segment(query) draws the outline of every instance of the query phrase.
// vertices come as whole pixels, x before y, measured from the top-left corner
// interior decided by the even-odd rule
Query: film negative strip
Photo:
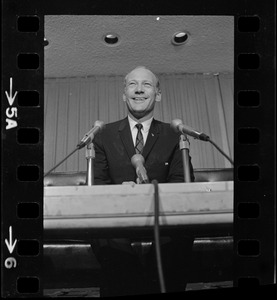
[[[239,290],[246,289],[250,292],[255,288],[276,284],[276,237],[275,150],[275,107],[276,99],[275,72],[276,2],[271,0],[263,1],[169,1],[161,5],[158,1],[140,1],[135,4],[131,1],[126,1],[111,3],[107,1],[42,1],[2,0],[2,100],[1,179],[2,177],[1,208],[2,219],[1,226],[1,296],[6,298],[21,297],[39,297],[46,296],[44,292],[46,284],[43,274],[44,262],[44,233],[43,222],[44,186],[43,182],[44,166],[44,48],[46,44],[44,32],[44,19],[48,15],[182,15],[233,16],[235,37],[234,52],[234,173],[234,229],[233,252],[234,264],[233,288]]]

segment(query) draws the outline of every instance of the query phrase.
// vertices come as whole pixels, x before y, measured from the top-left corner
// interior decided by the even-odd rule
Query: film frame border
[[[43,284],[40,280],[43,266],[43,139],[44,46],[44,15],[81,14],[99,15],[104,14],[164,15],[233,15],[235,20],[234,108],[235,113],[234,138],[235,161],[234,172],[235,176],[234,193],[234,287],[253,287],[276,282],[275,273],[276,258],[272,256],[275,249],[275,193],[275,144],[268,142],[274,136],[275,80],[274,58],[275,48],[275,1],[260,2],[255,0],[245,4],[240,1],[212,1],[206,2],[202,0],[186,2],[184,10],[178,0],[158,7],[158,2],[147,3],[143,1],[134,5],[129,1],[107,5],[107,1],[67,1],[67,8],[62,3],[58,4],[53,1],[41,1],[38,6],[36,1],[7,1],[2,1],[3,30],[2,81],[3,85],[2,100],[2,137],[1,141],[2,161],[2,224],[1,281],[3,297],[34,297],[43,296]],[[17,26],[27,16],[37,16],[37,30],[33,32],[19,32]],[[18,250],[24,253],[24,248],[29,242],[36,246],[35,255],[19,255]],[[24,105],[24,101],[31,93],[36,94],[32,99],[33,106]],[[24,134],[28,136],[28,130],[33,130],[35,137],[25,143]],[[245,143],[251,130],[253,137]],[[23,289],[27,286],[32,286],[28,292]],[[254,96],[255,101],[251,102],[248,97]],[[30,65],[25,65],[27,56]],[[252,25],[247,24],[250,17]],[[24,217],[27,210],[29,216]],[[7,123],[10,128],[5,130]]]

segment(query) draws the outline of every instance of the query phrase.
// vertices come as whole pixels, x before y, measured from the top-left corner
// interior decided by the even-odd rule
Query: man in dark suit
[[[161,101],[161,92],[157,76],[145,67],[137,67],[125,76],[123,100],[127,103],[128,115],[125,119],[108,124],[94,139],[95,154],[94,167],[94,184],[135,184],[140,182],[135,169],[131,162],[131,158],[136,154],[141,154],[145,161],[144,165],[150,182],[155,179],[160,183],[184,182],[182,154],[179,148],[179,134],[172,129],[169,124],[158,121],[153,118],[155,103]],[[132,239],[107,239],[95,240],[92,246],[101,265],[102,272],[101,291],[101,296],[112,296],[131,295],[160,292],[157,281],[149,279],[149,274],[156,272],[154,247],[151,248],[145,259],[147,269],[146,273],[131,245]],[[164,266],[166,291],[170,292],[184,291],[187,280],[188,263],[192,248],[193,238],[178,235],[163,238],[161,250]],[[189,159],[192,182],[194,180],[192,163]]]

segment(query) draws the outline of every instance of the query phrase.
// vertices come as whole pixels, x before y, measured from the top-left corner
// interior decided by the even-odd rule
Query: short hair
[[[124,85],[126,88],[127,79],[128,75],[132,72],[137,69],[143,69],[147,70],[153,74],[156,80],[156,87],[159,91],[160,89],[160,84],[158,76],[149,69],[147,67],[143,66],[138,66],[136,67],[127,74],[124,79]]]

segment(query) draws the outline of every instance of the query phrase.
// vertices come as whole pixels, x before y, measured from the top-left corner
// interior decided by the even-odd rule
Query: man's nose
[[[138,83],[140,84],[137,84],[135,92],[138,93],[144,93],[144,89],[142,84]]]

